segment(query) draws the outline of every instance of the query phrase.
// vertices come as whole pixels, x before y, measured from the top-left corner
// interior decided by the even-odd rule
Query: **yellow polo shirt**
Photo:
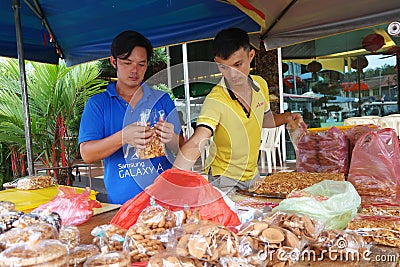
[[[266,112],[270,112],[268,85],[262,77],[253,75],[249,77],[252,82],[253,93],[250,113],[247,115],[242,106],[231,91],[226,86],[223,78],[218,85],[213,88],[206,98],[197,121],[197,126],[206,127],[213,131],[213,141],[215,145],[211,146],[208,160],[212,164],[207,164],[206,173],[211,169],[213,176],[224,176],[243,181],[251,180],[258,173],[258,157],[263,119]]]

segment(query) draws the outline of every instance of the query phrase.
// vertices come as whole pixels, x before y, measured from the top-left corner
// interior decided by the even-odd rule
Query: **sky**
[[[387,57],[387,55],[371,55],[367,56],[368,61],[368,65],[366,69],[374,69],[378,67],[380,67],[386,64],[389,65],[395,66],[396,64],[396,58],[395,56]]]

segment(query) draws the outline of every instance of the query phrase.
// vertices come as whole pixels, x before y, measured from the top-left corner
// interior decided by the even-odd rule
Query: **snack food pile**
[[[166,155],[165,154],[164,149],[164,145],[161,141],[160,136],[155,133],[157,132],[153,132],[152,140],[146,145],[145,149],[138,149],[138,155],[140,159],[148,159]]]
[[[38,176],[31,176],[18,180],[16,188],[20,190],[32,190],[49,187],[53,185],[54,183],[52,177],[50,176],[40,175],[36,175]]]
[[[295,172],[280,172],[267,176],[256,185],[252,191],[258,194],[265,194],[270,195],[279,194],[285,196],[290,193],[294,190],[301,190],[324,180],[344,181],[345,177],[343,173],[317,173]]]

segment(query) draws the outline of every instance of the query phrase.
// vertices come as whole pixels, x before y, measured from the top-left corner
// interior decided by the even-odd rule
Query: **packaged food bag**
[[[363,204],[376,203],[389,203],[393,204],[400,203],[400,150],[396,132],[392,129],[387,128],[374,132],[369,132],[363,135],[357,142],[353,151],[349,172],[348,181],[352,183],[357,190],[361,197]]]
[[[161,141],[160,136],[156,134],[155,130],[152,137],[152,140],[148,143],[144,149],[138,149],[138,155],[140,159],[147,159],[162,156],[166,155],[165,154],[164,145]],[[146,109],[140,113],[140,124],[146,126],[144,125],[150,124],[150,126],[152,126],[160,120],[163,120],[165,116],[165,112],[163,110],[157,111],[151,111],[150,109]]]
[[[90,188],[88,187],[81,193],[76,193],[75,188],[60,186],[58,186],[59,191],[56,197],[55,197],[47,203],[40,206],[33,211],[36,212],[42,211],[47,209],[51,211],[59,214],[61,218],[62,225],[79,225],[87,221],[92,217],[94,213],[93,208],[100,208],[101,204],[96,200],[92,200],[90,197]]]
[[[361,203],[361,199],[354,187],[351,183],[344,181],[337,181],[325,180],[302,190],[311,195],[320,196],[324,196],[324,199],[317,198],[308,196],[302,197],[285,199],[280,202],[278,206],[273,209],[273,211],[281,211],[298,213],[307,215],[325,224],[325,229],[345,229],[348,223],[357,214],[357,210]]]
[[[215,188],[202,176],[194,172],[174,169],[170,169],[165,171],[157,177],[153,184],[149,186],[142,192],[135,197],[125,203],[119,210],[110,223],[125,229],[129,229],[137,220],[140,214],[146,207],[150,206],[150,199],[154,200],[156,204],[173,211],[189,209],[198,209],[199,214],[201,219],[206,220],[210,220],[228,226],[235,226],[241,223],[236,213],[232,211],[226,203],[221,192]]]
[[[348,169],[348,148],[345,134],[336,127],[332,127],[328,131],[314,132],[307,132],[300,137],[297,144],[296,159],[297,172],[306,172],[327,173],[331,172],[336,173],[347,173]]]

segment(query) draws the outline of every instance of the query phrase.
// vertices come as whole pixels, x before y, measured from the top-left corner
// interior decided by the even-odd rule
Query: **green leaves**
[[[48,162],[53,157],[52,145],[57,144],[55,159],[59,159],[60,149],[59,144],[60,140],[69,140],[78,135],[78,127],[85,103],[89,97],[103,91],[107,82],[97,78],[100,72],[95,62],[83,64],[67,68],[64,62],[60,61],[59,65],[54,65],[31,62],[26,63],[26,74],[29,109],[31,121],[31,130],[33,146],[32,150],[36,160],[44,161],[49,167],[60,162]],[[0,60],[0,143],[8,145],[19,151],[25,151],[24,113],[22,105],[19,70],[17,60],[11,59]],[[66,142],[67,146],[63,152],[67,152],[68,161],[72,162],[77,155],[78,147],[77,140],[73,142]],[[61,126],[64,130],[60,131]]]

